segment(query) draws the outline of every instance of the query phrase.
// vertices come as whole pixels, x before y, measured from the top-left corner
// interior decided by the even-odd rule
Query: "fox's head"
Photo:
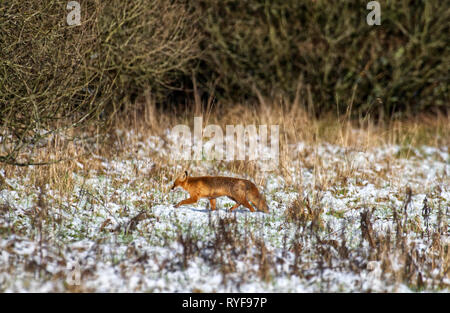
[[[184,174],[177,178],[176,179],[171,189],[172,190],[179,186],[182,187],[183,187],[188,177],[188,172],[186,171],[185,170]]]

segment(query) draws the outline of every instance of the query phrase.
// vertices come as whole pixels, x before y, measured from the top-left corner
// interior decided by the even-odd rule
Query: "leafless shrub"
[[[360,225],[362,236],[362,238],[367,240],[368,241],[371,248],[373,249],[376,247],[374,239],[373,226],[372,228],[371,217],[371,213],[368,209],[364,209],[360,214],[361,218],[360,221]]]
[[[431,210],[431,209],[428,205],[427,197],[425,197],[423,201],[422,215],[424,219],[426,228],[426,233],[429,234],[429,221]]]

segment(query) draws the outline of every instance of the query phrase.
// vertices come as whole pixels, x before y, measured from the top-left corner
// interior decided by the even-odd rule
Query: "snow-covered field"
[[[92,154],[98,165],[95,169],[78,162],[78,170],[65,174],[74,181],[73,189],[65,193],[32,183],[33,167],[23,175],[12,175],[0,168],[0,292],[96,291],[100,292],[286,292],[449,291],[449,246],[450,160],[448,148],[416,147],[406,150],[399,146],[376,147],[362,151],[324,143],[313,146],[301,142],[288,146],[292,156],[279,170],[269,173],[258,173],[256,177],[245,176],[245,171],[233,172],[221,163],[203,161],[179,164],[169,158],[170,146],[160,137],[155,136],[133,141],[139,149],[112,159]],[[217,202],[218,211],[210,212],[207,199],[175,209],[174,204],[188,196],[183,190],[169,191],[175,171],[180,174],[185,168],[188,163],[191,175],[226,175],[250,178],[261,188],[268,202],[270,213],[252,213],[242,207],[229,214],[233,201],[220,197]],[[428,218],[424,208],[425,198],[430,211]]]

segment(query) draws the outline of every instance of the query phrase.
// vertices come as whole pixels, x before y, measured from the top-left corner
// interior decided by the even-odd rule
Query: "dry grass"
[[[386,218],[374,213],[374,209],[383,212],[385,205],[358,201],[343,210],[324,207],[322,199],[330,192],[337,197],[346,197],[348,185],[361,186],[368,183],[383,184],[396,175],[395,158],[408,158],[417,146],[426,145],[442,147],[449,144],[449,116],[426,117],[384,124],[362,119],[356,121],[343,117],[337,120],[331,118],[311,119],[300,107],[283,102],[270,104],[262,103],[259,109],[237,104],[231,108],[218,105],[203,111],[204,124],[218,124],[224,128],[228,124],[280,124],[280,165],[272,174],[285,180],[285,190],[299,193],[291,203],[286,203],[275,193],[269,196],[277,203],[270,211],[282,209],[279,215],[270,215],[260,220],[230,216],[218,218],[209,213],[209,224],[199,229],[173,216],[174,233],[161,235],[155,232],[154,226],[160,217],[154,213],[154,205],[175,203],[169,188],[170,184],[183,169],[191,169],[194,175],[228,173],[253,179],[258,186],[266,186],[268,175],[260,172],[256,163],[248,161],[218,162],[208,167],[197,161],[178,161],[170,159],[145,145],[147,139],[153,136],[161,137],[161,146],[167,145],[167,130],[180,123],[193,124],[193,112],[177,114],[167,113],[156,107],[150,97],[144,97],[138,110],[128,112],[118,119],[102,140],[85,142],[77,146],[58,137],[48,141],[39,151],[39,157],[48,160],[71,156],[73,160],[44,166],[16,167],[5,164],[3,183],[9,178],[21,179],[30,194],[34,194],[35,203],[25,215],[36,230],[30,238],[40,243],[42,255],[53,239],[50,229],[60,229],[64,223],[64,211],[74,209],[81,214],[89,214],[90,207],[101,205],[107,210],[108,202],[121,203],[120,210],[96,224],[98,243],[91,249],[96,258],[107,258],[101,247],[103,241],[111,237],[129,242],[127,238],[145,238],[153,243],[162,241],[166,245],[176,241],[182,249],[170,256],[164,257],[145,254],[131,245],[127,247],[125,260],[132,261],[134,269],[144,272],[149,259],[163,271],[183,271],[199,260],[221,273],[223,286],[233,286],[247,283],[256,277],[260,281],[269,283],[279,275],[319,281],[321,291],[330,290],[333,281],[323,274],[328,270],[350,272],[355,275],[376,275],[381,269],[381,277],[388,284],[405,284],[413,290],[444,290],[449,287],[443,279],[448,276],[448,244],[445,240],[447,231],[445,204],[433,205],[433,214],[440,216],[436,225],[423,228],[416,216],[407,216],[410,197],[403,190],[396,196],[404,205],[387,204],[389,213]],[[382,170],[373,175],[355,165],[353,152],[382,148],[395,144],[404,148],[399,155],[386,157]],[[277,244],[280,250],[275,250],[262,234],[261,227],[271,227],[272,223],[287,235]],[[111,179],[111,184],[96,190],[77,183],[74,174],[86,181],[103,175]],[[25,259],[27,272],[40,273],[42,279],[64,279],[42,271],[47,261],[38,262]],[[124,194],[108,195],[108,188],[121,190],[124,185],[144,196],[128,205]],[[329,154],[320,154],[327,143],[340,147],[345,157],[340,161],[329,160]],[[133,162],[132,176],[117,174],[109,167],[113,161],[123,164]],[[424,252],[416,243],[405,240],[414,234],[426,239],[431,248]],[[25,237],[30,236],[27,229],[19,225],[12,228],[4,226],[0,230],[4,234],[12,232]],[[311,187],[305,187],[300,178],[304,172],[310,172],[314,179]],[[362,233],[353,239],[346,232],[350,225],[358,225]],[[84,279],[88,280],[96,268],[82,263]],[[91,290],[88,286],[67,286],[66,290],[77,292]],[[328,215],[342,221],[342,227],[330,226]],[[150,158],[153,165],[141,167],[138,160]],[[381,232],[380,223],[392,223],[393,228]],[[241,262],[251,267],[243,274],[238,267]],[[351,211],[358,212],[357,217],[351,220],[344,216]],[[305,144],[305,149],[297,151],[293,145],[301,142]],[[86,230],[79,233],[80,238],[88,237]],[[448,177],[443,176],[440,184],[445,186]],[[5,204],[4,212],[15,210]],[[83,208],[71,203],[79,203],[86,203]],[[113,261],[120,256],[111,255]],[[383,198],[378,203],[388,203]],[[128,277],[124,269],[123,278]],[[421,191],[412,189],[413,194]],[[19,265],[24,259],[17,259]],[[359,290],[367,290],[361,285]]]
[[[292,181],[286,168],[295,167],[300,171],[305,168],[314,170],[318,188],[325,189],[350,178],[354,169],[351,164],[336,164],[332,169],[337,175],[331,179],[327,173],[330,169],[324,162],[319,153],[314,153],[314,159],[309,158],[309,151],[295,152],[289,145],[294,143],[303,142],[311,148],[310,152],[317,152],[317,146],[323,143],[338,145],[349,151],[366,151],[373,148],[391,145],[398,145],[402,148],[398,156],[408,158],[411,154],[411,148],[422,145],[441,147],[450,146],[450,117],[446,115],[428,116],[424,114],[405,120],[392,120],[388,122],[377,122],[370,119],[350,120],[349,116],[344,116],[337,119],[332,116],[317,119],[309,117],[306,111],[296,104],[281,100],[270,104],[262,98],[259,108],[241,104],[230,107],[220,104],[207,107],[199,115],[203,116],[203,128],[208,124],[216,124],[225,129],[226,125],[263,125],[280,125],[280,165],[274,173]],[[166,131],[178,124],[186,124],[193,128],[194,109],[180,112],[167,112],[157,107],[150,95],[146,94],[137,100],[139,105],[117,117],[106,134],[98,133],[98,129],[92,127],[79,137],[86,136],[89,140],[79,142],[65,139],[74,137],[73,130],[69,130],[70,136],[57,134],[45,141],[36,149],[29,149],[22,152],[21,156],[25,159],[31,154],[34,159],[46,161],[65,159],[70,160],[42,166],[19,167],[3,164],[6,177],[30,176],[30,185],[37,186],[48,184],[50,188],[68,194],[74,189],[73,180],[68,173],[82,173],[94,169],[101,173],[103,169],[101,158],[133,159],[142,147],[140,142],[152,135],[167,139]],[[258,183],[265,184],[254,161],[230,161],[221,161],[217,162],[217,168],[255,179]],[[173,180],[182,170],[171,171],[167,165],[175,163],[155,154],[153,159],[155,163],[146,175]],[[188,168],[197,161],[179,161],[183,168]],[[385,175],[391,170],[388,165],[379,175]],[[131,131],[137,136],[124,137],[124,133]],[[373,177],[364,177],[377,182]]]

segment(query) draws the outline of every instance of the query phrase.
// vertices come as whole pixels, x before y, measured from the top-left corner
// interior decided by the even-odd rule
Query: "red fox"
[[[268,213],[268,207],[264,198],[259,192],[256,186],[251,181],[244,179],[229,177],[211,176],[193,177],[189,177],[186,170],[184,174],[176,179],[171,189],[172,190],[177,187],[180,186],[190,194],[190,198],[184,200],[178,203],[175,207],[177,208],[182,205],[196,203],[201,198],[208,198],[211,206],[211,210],[216,210],[216,198],[222,196],[226,196],[237,203],[229,210],[232,211],[241,205],[242,205],[248,208],[251,212],[255,212],[255,210],[249,202],[250,202],[260,211]]]

